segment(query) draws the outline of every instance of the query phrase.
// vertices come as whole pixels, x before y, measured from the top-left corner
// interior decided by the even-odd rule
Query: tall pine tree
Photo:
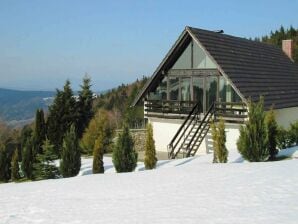
[[[46,137],[46,126],[44,117],[44,113],[42,109],[38,109],[36,112],[34,130],[33,134],[34,138],[34,146],[35,150],[34,154],[38,154],[42,153],[42,145]]]
[[[94,114],[92,109],[93,97],[93,93],[91,90],[91,80],[86,74],[83,79],[83,83],[81,86],[81,91],[79,91],[79,99],[77,103],[78,116],[77,125],[77,133],[79,138],[81,138],[83,134],[84,131],[88,125]]]
[[[63,140],[63,137],[72,124],[76,124],[77,122],[76,102],[71,88],[69,80],[67,80],[64,86],[63,91],[57,90],[56,96],[53,103],[49,108],[49,114],[47,126],[47,136],[54,147],[56,154],[60,157]]]
[[[18,149],[15,149],[12,159],[11,164],[11,179],[12,181],[16,181],[20,178],[19,169],[19,164]]]
[[[0,142],[0,182],[6,182],[8,181],[10,177],[9,171],[9,167],[8,165],[9,161],[8,157],[9,159],[8,153],[6,149],[4,144]]]
[[[81,161],[80,150],[77,137],[76,130],[74,125],[72,125],[69,130],[65,135],[64,139],[63,140],[63,145],[60,164],[60,171],[64,178],[65,177],[69,177],[76,176],[79,172],[81,165]]]
[[[22,150],[22,161],[21,165],[22,171],[25,177],[29,179],[33,179],[33,165],[34,161],[33,152],[33,143],[31,138],[28,138],[23,149]]]

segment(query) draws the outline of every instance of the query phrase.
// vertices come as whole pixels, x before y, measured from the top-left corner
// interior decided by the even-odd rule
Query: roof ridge
[[[248,39],[248,38],[236,36],[229,34],[224,33],[220,33],[210,30],[195,27],[187,26],[186,25],[185,29],[194,34],[193,31],[201,31],[209,33],[213,35],[215,34],[216,35],[220,36],[220,35],[235,39],[237,39],[251,43],[255,43],[254,44],[266,46],[277,49],[281,51],[283,50],[279,47],[275,45],[269,43],[258,41]]]

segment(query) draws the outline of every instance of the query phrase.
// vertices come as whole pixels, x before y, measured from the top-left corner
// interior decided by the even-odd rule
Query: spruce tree
[[[77,103],[78,115],[77,125],[78,129],[77,131],[78,133],[78,137],[81,138],[83,134],[84,131],[88,125],[94,114],[92,109],[93,97],[93,93],[91,90],[91,79],[86,75],[83,79],[83,83],[81,86],[81,91],[79,91],[79,99]]]
[[[11,179],[12,181],[16,181],[20,178],[19,169],[19,164],[18,149],[14,149],[16,150],[14,151],[11,163]]]
[[[147,128],[147,132],[145,146],[145,156],[144,160],[145,168],[148,169],[154,169],[156,166],[157,161],[156,154],[155,143],[153,137],[153,129],[151,124],[149,123],[148,122]]]
[[[48,139],[47,139],[43,142],[42,149],[43,153],[37,155],[36,161],[33,166],[34,166],[34,177],[39,180],[42,179],[53,179],[59,176],[59,171],[57,167],[55,166],[54,161],[57,158],[54,151],[54,146],[52,145]]]
[[[115,168],[118,173],[123,172],[131,172],[136,168],[137,164],[137,154],[134,150],[134,145],[133,140],[130,134],[128,127],[124,125],[122,133],[119,134],[118,137],[116,144],[114,148],[112,157],[113,163]]]
[[[95,142],[93,154],[93,169],[92,169],[94,174],[97,173],[104,173],[104,161],[103,163],[104,146],[102,136],[100,136]]]
[[[63,140],[63,145],[60,164],[60,171],[63,177],[71,177],[75,176],[79,173],[81,165],[81,161],[80,150],[77,137],[76,130],[74,125],[72,125],[69,130],[65,135],[64,139]]]
[[[42,109],[38,109],[36,112],[35,121],[35,125],[33,134],[34,138],[35,154],[40,153],[42,153],[42,145],[46,137],[46,128],[44,116],[44,113]]]
[[[268,135],[268,144],[269,156],[269,160],[275,160],[275,157],[278,152],[277,147],[277,141],[278,127],[277,123],[275,119],[275,115],[273,110],[271,107],[271,109],[266,115],[266,123]]]
[[[0,182],[7,182],[9,179],[9,168],[8,164],[9,162],[8,157],[8,153],[5,147],[5,145],[0,142]]]
[[[54,147],[56,154],[60,157],[63,140],[63,137],[69,129],[72,124],[76,124],[78,115],[77,114],[77,106],[70,84],[69,80],[67,80],[64,86],[63,91],[57,90],[56,96],[53,103],[49,108],[49,115],[47,125],[47,136]]]
[[[33,145],[32,140],[30,137],[26,142],[22,152],[22,159],[21,168],[23,173],[25,177],[29,179],[33,179],[33,161],[34,163],[33,154]]]
[[[237,146],[238,150],[243,157],[245,159],[251,162],[259,162],[264,161],[268,158],[269,154],[268,148],[267,146],[268,142],[268,138],[266,126],[265,121],[265,115],[263,103],[263,98],[261,97],[258,103],[249,102],[248,120],[245,125],[240,127],[240,136],[237,142]]]

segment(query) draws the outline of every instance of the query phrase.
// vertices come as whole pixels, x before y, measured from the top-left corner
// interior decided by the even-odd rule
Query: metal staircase
[[[185,157],[194,156],[199,148],[209,130],[210,126],[210,122],[213,117],[214,113],[214,104],[211,105],[207,112],[201,121],[200,117],[200,109],[199,104],[196,104],[183,123],[180,127],[168,146],[168,157],[171,159],[175,159],[180,153]]]
[[[201,111],[200,104],[196,104],[191,111],[180,127],[171,141],[168,146],[168,155],[169,159],[174,159],[181,155],[184,157],[194,156],[197,152],[200,146],[207,134],[210,127],[210,123],[213,119],[216,123],[220,116],[225,122],[230,123],[234,123],[243,124],[247,116],[247,107],[245,103],[239,102],[235,103],[221,102],[214,102],[210,107],[204,116],[201,115]]]

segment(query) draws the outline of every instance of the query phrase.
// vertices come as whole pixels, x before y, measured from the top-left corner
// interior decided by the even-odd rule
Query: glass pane
[[[170,94],[169,99],[172,100],[178,100],[179,94],[179,78],[177,77],[171,77],[169,80],[169,96]]]
[[[241,99],[232,87],[231,85],[227,85],[227,95],[226,102],[241,102]]]
[[[231,101],[234,102],[241,102],[242,100],[241,99],[234,89],[231,87]]]
[[[191,79],[190,77],[188,78],[181,78],[181,101],[190,101],[191,99],[191,94],[190,89]]]
[[[175,63],[173,67],[171,68],[174,69],[189,69],[193,68],[191,66],[191,42],[187,47],[182,54]]]
[[[217,67],[216,66],[211,60],[205,53],[202,48],[195,43],[193,45],[193,59],[194,63],[193,64],[194,68],[208,69],[212,69]]]
[[[206,110],[208,110],[211,105],[216,101],[217,91],[217,77],[211,76],[210,77],[206,77]]]
[[[200,112],[204,111],[203,110],[203,104],[204,88],[204,80],[203,78],[193,77],[193,99],[195,102],[199,102],[200,104]]]
[[[230,102],[228,101],[227,100],[227,83],[224,77],[220,76],[219,79],[219,101],[222,102]]]
[[[167,78],[165,77],[159,85],[160,86],[157,86],[155,90],[150,92],[149,93],[148,99],[151,100],[166,100],[167,98]]]

